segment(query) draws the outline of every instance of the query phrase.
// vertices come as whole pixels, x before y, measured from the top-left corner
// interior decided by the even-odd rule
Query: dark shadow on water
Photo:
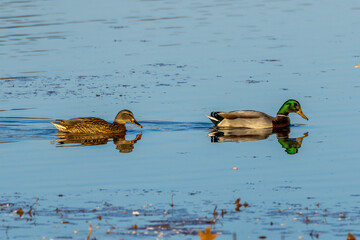
[[[267,139],[271,134],[276,134],[278,141],[288,154],[294,154],[298,153],[298,149],[301,147],[303,139],[308,136],[308,132],[304,133],[304,135],[300,137],[296,138],[289,138],[290,130],[290,126],[289,128],[275,129],[270,128],[264,129],[235,128],[212,128],[209,134],[207,135],[211,137],[211,142],[236,142],[257,141]]]
[[[69,134],[60,132],[56,135],[56,139],[51,143],[56,143],[58,147],[76,147],[91,146],[107,144],[111,139],[116,146],[117,150],[122,153],[128,153],[132,152],[134,148],[134,144],[141,139],[142,134],[138,134],[135,139],[131,140],[126,140],[126,133],[121,134],[111,135],[95,135],[73,134]]]

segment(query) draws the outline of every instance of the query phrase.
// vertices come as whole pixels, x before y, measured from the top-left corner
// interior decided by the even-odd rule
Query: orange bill
[[[136,125],[142,128],[143,128],[141,124],[139,123],[138,123],[134,118],[131,122]]]
[[[360,64],[359,64],[354,67],[356,68],[360,68]]]
[[[303,113],[301,109],[296,112],[298,114],[303,118],[307,120],[309,119],[303,114]]]

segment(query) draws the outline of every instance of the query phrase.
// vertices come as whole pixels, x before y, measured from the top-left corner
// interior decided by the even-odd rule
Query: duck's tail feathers
[[[61,131],[65,131],[66,129],[67,128],[59,123],[53,122],[50,123],[53,124],[57,129]]]
[[[219,115],[218,116],[218,112],[211,112],[210,117],[208,114],[207,117],[216,125],[218,125],[224,118]]]

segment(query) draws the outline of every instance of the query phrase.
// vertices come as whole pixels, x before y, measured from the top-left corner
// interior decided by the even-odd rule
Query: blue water
[[[345,239],[349,231],[359,238],[359,184],[358,142],[360,114],[359,69],[354,68],[360,61],[358,42],[360,3],[356,1],[301,1],[297,2],[279,1],[190,1],[52,1],[1,1],[0,6],[0,205],[0,239],[27,239],[86,238],[90,221],[94,227],[92,237],[99,239],[139,238],[164,239],[198,239],[197,230],[209,226],[210,218],[216,219],[212,230],[219,233],[218,239],[231,239],[235,233],[238,239],[256,239],[260,236],[275,239]],[[230,136],[233,141],[215,142],[211,139],[212,125],[206,116],[209,112],[253,109],[275,115],[282,103],[289,98],[298,99],[309,122],[292,113],[292,128],[286,140],[293,142],[304,136],[296,154],[288,154],[274,133],[256,141],[244,141],[237,136]],[[130,109],[144,128],[128,124],[128,132],[120,144],[126,144],[127,153],[120,152],[119,142],[104,139],[97,145],[83,146],[79,143],[61,144],[56,129],[49,123],[56,119],[95,116],[111,122],[120,109]],[[240,212],[235,210],[237,197],[250,204]],[[25,214],[21,217],[12,212],[20,208],[27,212],[32,207],[37,215]],[[141,139],[129,147],[129,142],[141,134]],[[220,215],[213,216],[215,205]],[[134,224],[138,225],[138,230],[130,229]],[[228,212],[221,218],[221,209]],[[139,216],[132,215],[132,211],[139,211]]]

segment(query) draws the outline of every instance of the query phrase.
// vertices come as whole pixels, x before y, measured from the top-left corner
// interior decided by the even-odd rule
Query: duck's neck
[[[288,116],[289,112],[287,105],[283,104],[277,113],[277,116],[281,115],[284,116]]]
[[[112,125],[113,130],[122,131],[126,130],[125,123],[122,123],[114,122],[110,125]]]
[[[283,115],[278,113],[275,119],[275,121],[273,121],[273,127],[275,128],[279,128],[288,127],[290,124],[290,119],[287,115]]]

